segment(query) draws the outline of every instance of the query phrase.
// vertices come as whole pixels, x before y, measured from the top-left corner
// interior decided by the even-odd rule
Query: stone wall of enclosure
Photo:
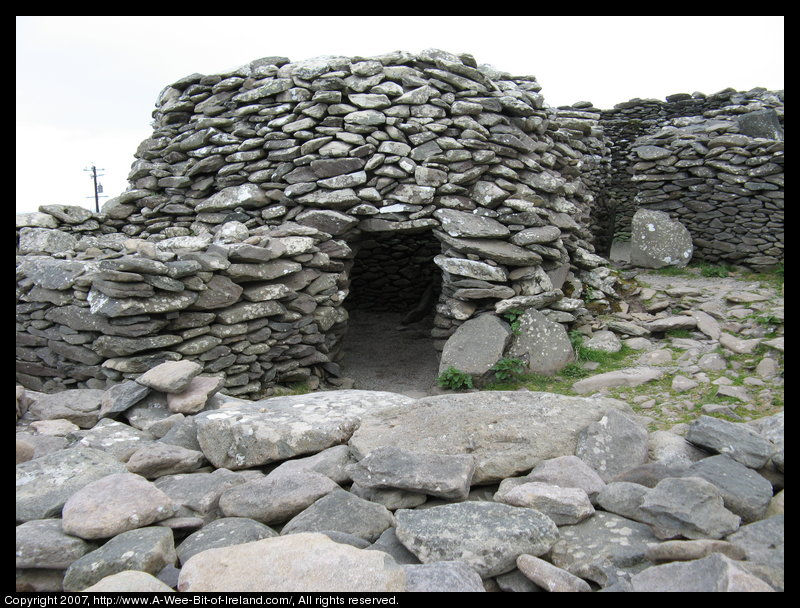
[[[512,309],[536,308],[558,323],[571,324],[589,309],[608,309],[617,296],[614,277],[598,254],[623,232],[629,204],[664,209],[688,224],[700,253],[757,265],[782,259],[782,138],[753,137],[744,120],[768,109],[782,122],[782,99],[763,91],[648,103],[638,99],[607,111],[583,102],[560,108],[547,107],[534,77],[513,76],[476,63],[471,56],[427,50],[417,55],[399,52],[372,58],[327,57],[296,63],[277,57],[261,59],[223,75],[190,75],[162,90],[153,113],[154,132],[137,149],[127,191],[105,203],[101,214],[53,204],[17,217],[17,382],[35,390],[52,391],[78,387],[103,388],[108,382],[135,377],[161,361],[189,359],[202,363],[205,373],[225,375],[225,393],[251,398],[268,394],[276,384],[338,382],[341,345],[351,309],[410,311],[429,301],[438,348],[464,321],[484,313],[502,315]]]
[[[710,96],[681,94],[670,96],[666,101],[634,99],[602,112],[601,123],[611,151],[611,168],[595,212],[604,219],[602,237],[595,242],[599,252],[608,253],[612,239],[628,240],[633,213],[640,207],[665,211],[685,225],[693,236],[695,259],[739,264],[757,269],[774,266],[783,261],[784,187],[783,94],[754,88],[746,93],[726,90]]]

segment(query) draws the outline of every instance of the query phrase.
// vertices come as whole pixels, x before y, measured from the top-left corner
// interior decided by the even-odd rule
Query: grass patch
[[[744,278],[747,280],[752,280],[761,283],[762,287],[777,289],[782,289],[784,285],[784,265],[781,264],[771,271],[759,273],[749,272],[744,273]]]
[[[686,338],[690,339],[694,337],[693,331],[686,329],[673,329],[665,332],[665,336],[668,338]]]
[[[735,269],[731,266],[724,264],[714,265],[704,262],[700,262],[698,265],[701,276],[706,277],[715,277],[724,278],[729,276],[735,272]]]
[[[624,344],[619,352],[613,353],[592,349],[583,346],[584,336],[580,332],[572,331],[569,335],[576,357],[576,361],[567,365],[556,374],[550,375],[535,373],[524,373],[516,374],[516,378],[500,378],[486,385],[486,390],[517,390],[524,387],[531,391],[575,395],[572,386],[577,380],[627,366],[632,356],[640,354]],[[583,365],[590,362],[600,364],[594,369],[587,369]]]

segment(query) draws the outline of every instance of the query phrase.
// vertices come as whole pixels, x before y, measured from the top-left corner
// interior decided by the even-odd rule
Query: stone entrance
[[[433,338],[435,308],[441,289],[440,271],[432,261],[441,251],[441,245],[430,231],[419,232],[381,232],[368,234],[351,244],[355,253],[349,272],[349,293],[344,303],[348,316],[347,331],[342,340],[340,353],[342,373],[356,381],[356,388],[397,392],[414,396],[434,384],[440,359]]]
[[[356,254],[350,272],[350,292],[345,302],[345,307],[351,314],[355,311],[394,312],[412,313],[419,307],[418,315],[409,315],[408,322],[418,321],[432,310],[441,281],[438,269],[433,263],[433,258],[441,252],[441,246],[429,231],[412,233],[400,233],[386,232],[367,235],[352,245]]]

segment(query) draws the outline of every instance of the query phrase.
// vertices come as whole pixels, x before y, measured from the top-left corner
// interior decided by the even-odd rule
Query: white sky
[[[41,204],[70,204],[95,209],[90,173],[83,171],[94,163],[105,174],[100,179],[106,196],[114,197],[127,188],[127,177],[138,144],[151,134],[151,115],[158,93],[167,85],[191,73],[216,74],[266,56],[285,56],[294,62],[322,55],[372,56],[400,50],[414,53],[430,48],[473,55],[479,64],[487,63],[514,75],[536,75],[547,104],[557,106],[587,100],[604,109],[636,97],[662,99],[673,93],[714,93],[728,87],[744,91],[758,86],[773,90],[784,89],[784,16],[778,16],[166,16],[16,16],[16,212],[35,211]]]

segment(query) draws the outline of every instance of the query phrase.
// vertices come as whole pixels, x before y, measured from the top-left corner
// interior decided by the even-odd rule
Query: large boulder
[[[506,348],[511,340],[511,330],[508,324],[495,315],[489,314],[484,314],[466,321],[452,334],[445,344],[441,356],[439,370],[440,374],[452,367],[463,372],[470,374],[475,382],[479,384],[485,380],[490,379],[490,369],[502,358]]]
[[[632,231],[630,257],[630,263],[635,266],[650,268],[660,268],[668,266],[685,267],[691,259],[693,251],[692,236],[683,224],[672,219],[666,212],[643,209],[639,209],[634,215],[632,222]]]
[[[552,375],[571,362],[575,361],[575,353],[567,333],[563,325],[549,319],[542,313],[530,307],[519,318],[519,331],[513,338],[507,353],[508,357],[519,358],[525,361],[530,372]]]
[[[442,395],[423,398],[406,406],[385,409],[366,416],[348,442],[354,455],[359,461],[378,447],[391,446],[412,451],[439,454],[472,454],[478,461],[472,483],[476,485],[491,483],[529,471],[541,461],[575,453],[580,431],[590,424],[599,421],[610,408],[631,413],[627,405],[618,400],[605,398],[593,399],[535,392],[486,392]]]
[[[244,469],[318,452],[339,444],[346,443],[366,413],[394,405],[401,406],[412,403],[413,399],[392,393],[373,391],[344,390],[269,399],[241,404],[232,403],[228,406],[196,414],[197,438],[205,457],[217,468]]]

